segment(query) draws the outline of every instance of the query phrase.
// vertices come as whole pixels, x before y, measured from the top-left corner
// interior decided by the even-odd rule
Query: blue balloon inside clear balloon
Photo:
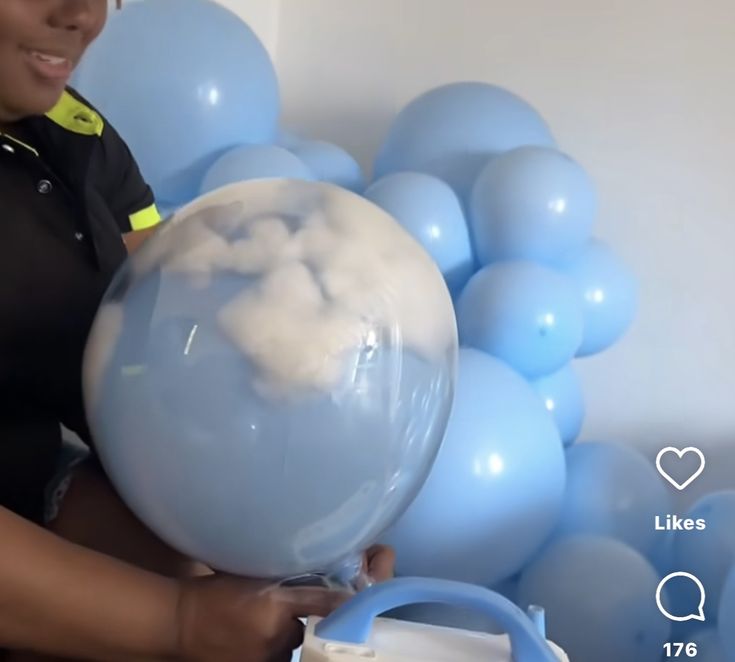
[[[490,157],[524,145],[554,146],[555,142],[545,121],[527,102],[506,89],[481,82],[459,82],[437,87],[412,100],[399,114],[392,125],[376,159],[374,173],[376,179],[393,172],[414,171],[431,174],[449,183],[465,204],[477,176]]]
[[[532,381],[532,385],[556,423],[565,446],[572,445],[579,435],[585,418],[585,404],[581,381],[571,364],[568,364],[558,371],[549,375]]]
[[[645,556],[653,552],[661,532],[654,530],[655,517],[663,518],[672,511],[671,499],[653,464],[638,451],[620,444],[600,442],[584,442],[567,449],[567,483],[564,501],[558,525],[554,535],[558,538],[578,534],[591,534],[616,539],[629,545]]]
[[[491,159],[480,173],[473,187],[469,214],[475,250],[480,264],[485,265],[498,260],[525,259],[551,264],[563,255],[580,250],[589,239],[597,211],[597,199],[594,187],[585,170],[568,156],[552,148],[530,146],[515,149]]]
[[[400,574],[438,577],[492,586],[516,574],[541,546],[554,527],[563,496],[565,477],[563,448],[554,424],[528,383],[502,362],[477,350],[462,347],[460,351],[456,396],[447,432],[430,476],[415,500],[383,539],[397,551],[397,569]]]
[[[200,187],[201,193],[207,193],[223,186],[230,184],[253,179],[276,178],[301,179],[308,181],[314,181],[315,177],[312,171],[296,156],[289,151],[281,147],[270,145],[251,145],[234,148],[222,155],[208,170]]]
[[[546,612],[548,637],[560,645],[572,660],[603,662],[649,662],[661,658],[664,643],[669,640],[670,624],[658,610],[654,598],[659,581],[658,575],[646,559],[633,549],[618,541],[601,537],[580,535],[562,539],[551,545],[524,570],[519,587],[519,605],[524,608],[531,604],[542,605]]]
[[[529,378],[536,378],[556,372],[573,358],[581,342],[583,330],[582,304],[574,283],[566,277],[547,267],[528,261],[513,261],[493,264],[478,271],[470,280],[462,292],[456,304],[458,326],[462,344],[480,349],[501,359]]]
[[[365,177],[357,160],[343,148],[329,142],[310,140],[296,140],[285,138],[290,144],[289,148],[315,175],[316,179],[337,185],[354,192],[361,193],[365,187]]]
[[[175,548],[222,571],[260,577],[283,577],[333,569],[366,548],[403,512],[427,476],[443,436],[452,402],[457,340],[451,300],[439,271],[421,248],[389,215],[364,199],[334,186],[291,180],[263,180],[224,187],[182,209],[139,250],[116,277],[99,310],[85,357],[85,401],[98,452],[118,491],[141,520]]]
[[[391,214],[415,237],[434,259],[444,276],[450,290],[454,296],[458,295],[474,271],[474,261],[468,229],[461,203],[451,188],[443,181],[423,173],[396,173],[385,177],[375,182],[365,191],[364,196]]]
[[[235,14],[218,3],[207,0],[157,0],[126,3],[122,11],[113,13],[103,33],[89,49],[74,78],[74,85],[103,112],[125,138],[158,199],[173,204],[187,202],[193,198],[207,169],[223,151],[240,144],[264,144],[274,141],[280,110],[278,80],[268,53],[254,32]]]
[[[583,339],[577,355],[581,357],[598,353],[607,349],[620,339],[631,325],[637,311],[638,299],[638,285],[634,275],[629,268],[606,243],[597,239],[592,239],[575,257],[560,265],[560,270],[575,281],[582,298],[584,317],[584,328]]]

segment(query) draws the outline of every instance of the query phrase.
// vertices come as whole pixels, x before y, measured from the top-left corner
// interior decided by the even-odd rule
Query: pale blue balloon
[[[377,282],[371,290],[370,311],[387,311],[371,324],[357,313],[366,286],[340,280],[340,266],[320,261],[324,237],[366,264],[380,260],[369,232],[393,233],[416,262],[425,255],[381,209],[353,193],[317,182],[260,180],[236,184],[217,191],[182,209],[127,262],[109,287],[91,332],[84,366],[85,404],[98,453],[119,494],[144,523],[172,547],[221,571],[272,579],[332,569],[367,548],[403,512],[425,481],[444,435],[452,403],[457,349],[452,304],[437,269],[426,259],[425,283]],[[428,295],[434,303],[410,334],[391,302],[403,286],[405,297]],[[339,297],[327,302],[328,290],[338,281]],[[293,297],[306,291],[312,299],[299,302]],[[307,225],[314,243],[302,241]],[[439,336],[421,335],[429,325]]]
[[[581,381],[579,377],[571,364],[568,364],[558,371],[550,375],[533,380],[531,383],[556,423],[565,446],[571,445],[579,436],[585,417],[585,404]]]
[[[552,148],[528,146],[509,151],[490,160],[480,173],[473,187],[469,216],[476,255],[482,266],[498,260],[525,259],[551,264],[560,257],[571,252],[579,252],[590,237],[597,210],[597,197],[592,181],[584,169],[567,155]]]
[[[635,276],[608,245],[599,239],[592,239],[576,257],[560,267],[563,272],[575,281],[582,299],[584,316],[584,330],[582,343],[576,355],[582,357],[602,352],[621,339],[633,322],[638,307],[638,285]]]
[[[282,127],[278,129],[275,144],[290,150],[298,146],[308,140],[291,130]]]
[[[664,517],[672,511],[672,500],[654,465],[638,451],[626,445],[602,442],[585,442],[574,445],[566,451],[567,465],[567,481],[564,502],[555,535],[556,539],[578,534],[588,534],[614,538],[629,545],[646,557],[652,553],[662,533],[654,529],[655,516]]]
[[[474,271],[474,262],[467,224],[461,204],[453,190],[443,181],[427,174],[406,172],[389,175],[375,182],[364,192],[364,196],[391,214],[427,251],[438,265],[453,295],[458,295]]]
[[[235,148],[222,155],[209,169],[205,175],[200,188],[200,193],[203,194],[233,183],[247,180],[273,178],[284,178],[311,181],[316,180],[313,172],[296,156],[284,148],[272,145],[247,145]]]
[[[660,578],[648,561],[635,550],[621,542],[609,538],[581,535],[561,539],[546,549],[522,573],[519,589],[519,606],[524,608],[531,604],[542,605],[546,611],[547,636],[564,649],[571,660],[583,662],[651,662],[659,659],[670,633],[669,621],[658,611],[654,598]]]
[[[478,271],[470,280],[457,301],[456,308],[461,343],[484,351],[503,360],[530,379],[550,375],[560,369],[574,357],[582,340],[583,326],[582,305],[573,281],[553,270],[533,262],[514,261],[493,264]]]
[[[696,662],[728,662],[726,651],[719,633],[716,627],[709,627],[693,634],[685,643],[693,643],[696,647]],[[687,659],[686,650],[680,657],[680,659]],[[675,647],[673,653],[677,652]],[[735,649],[733,653],[735,656]]]
[[[701,581],[706,592],[705,613],[708,620],[716,618],[721,595],[728,574],[735,561],[735,490],[728,490],[709,494],[698,501],[682,517],[694,520],[704,520],[706,528],[702,530],[677,531],[674,537],[672,560],[677,569],[691,573]],[[671,597],[678,612],[689,613],[693,602],[695,611],[697,603],[696,589],[687,584],[682,586],[682,590]]]
[[[564,490],[565,474],[563,447],[554,424],[528,383],[503,363],[477,350],[462,348],[459,354],[458,380],[453,408],[445,438],[428,479],[415,500],[383,539],[397,551],[397,569],[400,574],[445,578],[491,586],[515,575],[542,545],[556,523]]]
[[[357,193],[362,193],[366,185],[364,173],[356,159],[342,147],[325,141],[307,140],[296,141],[289,148],[314,174],[318,180],[334,184]]]
[[[722,588],[718,616],[718,630],[720,639],[727,657],[727,662],[735,662],[735,562],[727,575]]]
[[[439,177],[451,185],[463,201],[467,204],[471,189],[479,173],[490,157],[524,145],[554,146],[555,142],[545,121],[527,102],[506,89],[482,82],[457,82],[431,89],[411,101],[399,114],[393,123],[376,159],[374,170],[375,179],[394,172],[409,171],[423,172]]]
[[[105,114],[127,142],[158,199],[177,204],[188,201],[197,190],[205,172],[222,152],[236,145],[271,143],[275,138],[280,109],[279,89],[275,71],[267,51],[254,32],[236,15],[216,2],[205,0],[156,0],[125,3],[122,11],[112,13],[105,30],[92,46],[78,69],[74,82],[81,92]]]

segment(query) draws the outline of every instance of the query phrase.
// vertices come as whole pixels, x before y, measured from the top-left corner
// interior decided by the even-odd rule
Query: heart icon
[[[698,448],[692,447],[688,447],[683,449],[679,449],[672,447],[668,447],[661,450],[658,454],[656,460],[656,466],[659,473],[675,487],[679,490],[683,490],[701,475],[705,467],[705,458],[703,454]],[[686,455],[690,453],[696,455],[699,459],[699,465],[691,476],[685,481],[681,483],[676,480],[665,471],[661,465],[662,458],[669,453],[673,453],[681,460]]]

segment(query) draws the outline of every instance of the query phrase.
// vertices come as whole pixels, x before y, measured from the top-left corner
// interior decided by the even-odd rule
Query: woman
[[[159,541],[123,505],[94,460],[73,466],[62,457],[60,423],[89,443],[81,396],[81,361],[86,338],[102,294],[129,250],[134,250],[159,221],[152,194],[122,139],[86,101],[65,87],[74,68],[106,22],[107,0],[3,0],[0,4],[0,235],[5,253],[0,260],[0,548],[0,649],[25,652],[6,653],[9,660],[30,659],[35,654],[98,660],[168,659],[269,662],[288,659],[303,635],[298,617],[327,614],[344,596],[318,588],[269,588],[258,582],[210,574],[198,577],[194,565]],[[368,554],[369,572],[379,580],[392,574],[392,552],[378,547]]]

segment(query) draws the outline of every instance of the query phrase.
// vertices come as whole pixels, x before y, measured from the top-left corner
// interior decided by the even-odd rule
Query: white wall
[[[700,3],[666,0],[611,2],[599,0],[515,0],[281,0],[276,53],[284,98],[284,122],[310,135],[340,142],[368,165],[394,113],[415,95],[432,86],[461,78],[484,80],[509,87],[535,105],[549,121],[562,147],[585,165],[599,186],[603,206],[596,233],[613,244],[636,271],[642,284],[642,306],[634,328],[622,343],[600,356],[579,363],[590,405],[584,436],[627,441],[652,449],[664,442],[716,443],[735,440],[735,281],[733,195],[735,136],[735,83],[733,79],[735,5],[729,0]],[[272,0],[240,1],[241,6],[268,5]]]
[[[633,267],[642,285],[641,310],[633,329],[621,344],[599,356],[579,362],[590,409],[583,436],[634,443],[652,454],[665,443],[692,443],[718,450],[718,461],[710,463],[711,484],[730,484],[735,471],[735,447],[726,462],[723,453],[735,440],[735,263],[734,175],[735,131],[735,82],[733,78],[735,5],[731,0],[710,0],[706,4],[682,0],[554,0],[281,0],[274,18],[272,0],[226,0],[260,31],[275,54],[282,86],[285,123],[307,135],[339,142],[368,166],[395,112],[415,95],[438,84],[461,79],[485,80],[511,88],[537,107],[551,124],[560,145],[586,167],[598,184],[602,205],[596,233],[614,246]]]

